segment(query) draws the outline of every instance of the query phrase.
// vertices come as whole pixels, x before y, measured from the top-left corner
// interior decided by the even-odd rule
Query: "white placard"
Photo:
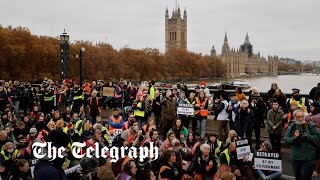
[[[282,171],[282,164],[281,160],[275,159],[269,159],[255,158],[254,163],[255,169],[265,170],[278,171]]]
[[[251,152],[249,144],[248,146],[238,147],[236,148],[237,152],[237,156],[238,160],[243,159],[244,156],[247,156],[249,158]]]
[[[255,160],[254,164],[256,169],[265,170],[278,171],[282,171],[282,166],[281,157],[279,153],[263,152],[256,152],[254,162]]]
[[[77,165],[72,167],[64,171],[67,175],[72,173],[76,171],[81,171],[82,169],[80,165],[80,164]]]
[[[39,159],[30,159],[29,161],[30,167],[32,178],[34,178],[34,169],[36,164],[38,160]]]
[[[242,140],[237,140],[236,143],[237,149],[236,147],[237,154],[237,158],[238,160],[243,159],[244,156],[247,156],[249,158],[251,151],[250,147],[248,143],[248,140],[246,139],[240,139]]]
[[[177,109],[177,114],[184,115],[194,115],[194,108],[192,104],[179,104],[179,105]]]

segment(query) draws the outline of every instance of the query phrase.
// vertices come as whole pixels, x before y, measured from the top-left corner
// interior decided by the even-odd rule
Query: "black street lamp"
[[[83,61],[82,63],[83,59],[83,53],[85,50],[84,46],[83,48],[82,46],[80,49],[79,60],[80,58],[80,85],[81,89],[82,87],[83,78],[82,71]]]
[[[61,65],[62,69],[61,74],[61,79],[63,80],[68,79],[69,71],[69,35],[65,32],[65,28],[64,31],[60,36],[60,43],[61,61]]]

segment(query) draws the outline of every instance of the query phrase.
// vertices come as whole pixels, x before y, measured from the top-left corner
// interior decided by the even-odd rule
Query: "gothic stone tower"
[[[165,47],[165,51],[168,52],[172,49],[177,48],[181,48],[187,50],[187,12],[185,9],[184,12],[183,17],[181,17],[180,7],[176,10],[173,10],[171,18],[169,18],[168,8],[167,10],[166,8],[165,21],[165,42],[166,46]]]

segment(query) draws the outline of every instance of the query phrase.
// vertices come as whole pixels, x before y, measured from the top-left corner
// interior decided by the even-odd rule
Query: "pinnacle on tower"
[[[248,32],[247,31],[244,44],[250,44]]]
[[[227,42],[228,44],[227,32],[225,30],[225,35],[224,42]]]

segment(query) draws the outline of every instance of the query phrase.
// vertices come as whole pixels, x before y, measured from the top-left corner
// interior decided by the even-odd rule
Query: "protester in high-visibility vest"
[[[155,89],[154,84],[155,86],[155,81],[154,80],[150,80],[149,83],[149,88],[148,93],[150,94],[151,100],[154,100],[155,96]]]
[[[125,140],[127,143],[133,146],[137,145],[139,142],[140,134],[141,136],[142,132],[143,131],[139,130],[138,122],[136,121],[135,121],[132,126],[121,134],[121,138]]]
[[[87,101],[88,107],[88,114],[90,115],[90,119],[92,122],[92,124],[95,124],[96,120],[96,117],[100,115],[101,111],[100,106],[101,105],[100,102],[99,98],[97,96],[97,91],[93,91],[91,94],[91,98],[90,96]]]
[[[49,87],[51,86],[49,86],[45,88],[42,94],[43,98],[43,106],[41,103],[41,111],[45,114],[49,114],[52,109],[53,109],[54,105],[54,90]]]
[[[301,97],[299,93],[300,93],[300,89],[294,88],[292,90],[292,98],[290,98],[287,102],[287,106],[286,113],[290,107],[290,106],[292,102],[292,101],[296,101],[298,108],[300,108],[305,109],[305,113],[306,111],[310,112],[310,105],[309,100],[304,97]]]
[[[190,104],[190,103],[186,96],[184,91],[180,91],[179,96],[177,100],[178,107],[181,104]],[[186,115],[182,114],[178,114],[178,117],[181,119],[184,126],[184,127],[188,128],[189,126],[189,122]]]
[[[149,136],[149,134],[151,131],[156,129],[156,126],[154,120],[151,118],[149,118],[147,122],[147,123],[144,124],[141,129],[142,129],[143,136],[144,134],[147,139]]]
[[[63,130],[64,133],[68,133],[66,132],[70,129],[74,129],[76,125],[76,123],[81,119],[78,117],[78,113],[74,113],[71,120],[70,121]]]
[[[6,142],[3,146],[1,150],[1,154],[3,155],[5,160],[10,160],[8,159],[14,160],[17,156],[18,150],[17,150],[14,148],[14,144],[11,142]]]
[[[83,88],[82,86],[84,93],[84,104],[86,108],[87,106],[87,100],[90,96],[91,90],[91,85],[89,84],[89,80],[85,80],[84,83]]]
[[[142,93],[138,92],[140,93],[137,93],[137,99],[135,103],[133,105],[134,115],[136,119],[139,123],[140,127],[142,127],[143,123],[146,123],[144,122],[145,116],[145,101],[143,99]]]
[[[194,115],[187,115],[187,118],[185,124],[186,128],[188,125],[188,128],[191,120],[192,128],[192,132],[194,132],[195,134],[197,126],[196,112],[195,110]],[[192,104],[194,107],[197,102],[197,98],[195,97],[195,93],[192,93],[192,91],[189,95],[188,101],[189,103],[187,104]]]
[[[231,142],[229,145],[229,147],[223,151],[220,155],[220,159],[218,167],[222,165],[224,165],[233,166],[232,171],[236,176],[240,178],[243,177],[247,177],[245,178],[250,179],[254,180],[255,179],[250,167],[248,164],[248,157],[246,156],[244,157],[240,160],[238,160],[237,155],[236,148],[236,144],[235,142]],[[241,174],[240,172],[241,169]]]
[[[197,123],[199,128],[200,140],[203,141],[205,136],[206,128],[206,122],[208,114],[208,100],[209,99],[205,98],[205,93],[202,91],[200,91],[199,96],[197,99],[197,102],[195,106],[197,117]]]
[[[123,123],[122,115],[121,117],[118,113],[118,110],[116,109],[113,110],[113,114],[109,119],[109,131],[110,135],[113,135],[114,134],[114,130],[118,129],[122,129]]]
[[[72,108],[72,112],[75,112],[79,113],[80,109],[80,108],[83,104],[84,97],[84,93],[82,89],[79,87],[77,83],[75,83],[74,86],[73,91],[71,91],[71,96],[73,103]]]
[[[183,164],[183,168],[182,169],[178,169],[176,165],[176,157],[177,159],[175,152],[171,150],[168,150],[164,152],[163,157],[164,164],[163,165],[160,169],[159,174],[159,179],[163,180],[182,179],[183,176],[188,173],[189,164],[187,163]]]

